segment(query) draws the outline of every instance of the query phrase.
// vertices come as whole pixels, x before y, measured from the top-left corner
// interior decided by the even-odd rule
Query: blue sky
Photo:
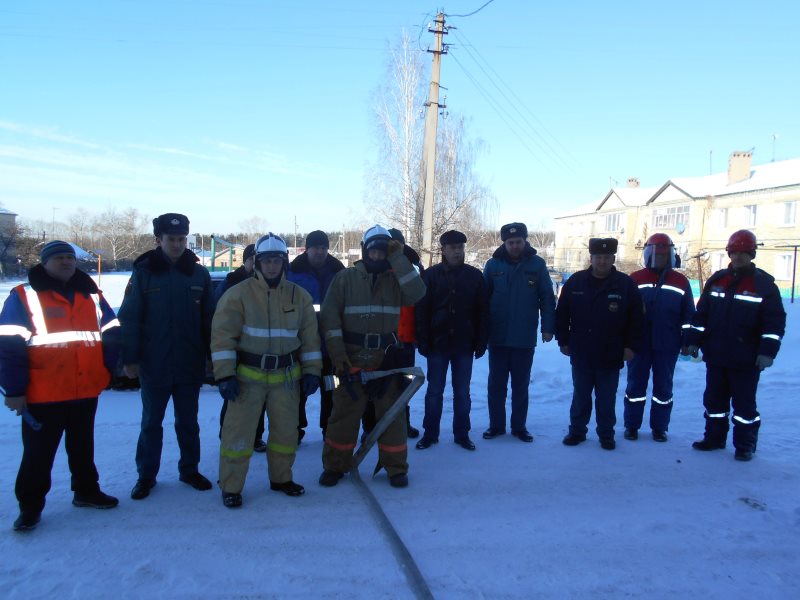
[[[62,218],[81,206],[97,213],[110,206],[136,207],[150,217],[171,210],[188,214],[195,232],[230,232],[254,216],[277,231],[308,230],[373,221],[362,200],[369,182],[367,164],[377,156],[370,102],[385,73],[386,44],[397,40],[403,27],[417,35],[439,7],[418,0],[366,1],[166,0],[83,1],[5,0],[0,4],[0,203],[26,220]],[[710,150],[714,171],[725,170],[730,151],[755,148],[754,164],[772,161],[774,132],[777,160],[800,156],[800,85],[798,77],[800,2],[738,2],[532,2],[496,0],[471,17],[447,19],[458,28],[445,40],[454,44],[441,69],[450,111],[468,116],[470,133],[487,144],[475,168],[499,200],[494,225],[518,219],[534,226],[566,209],[603,197],[611,182],[639,176],[643,186],[657,186],[670,177],[708,174]],[[447,14],[469,13],[485,0],[457,0],[443,7]],[[425,31],[420,37],[423,48],[433,41]]]

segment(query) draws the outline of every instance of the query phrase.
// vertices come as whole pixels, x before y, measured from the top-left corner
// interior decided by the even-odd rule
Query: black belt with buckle
[[[259,354],[242,351],[237,352],[238,363],[248,366],[258,368],[265,371],[274,370],[290,367],[296,362],[292,353],[282,355],[270,354]]]
[[[384,334],[372,333],[362,334],[353,332],[343,331],[343,341],[348,344],[357,345],[369,350],[382,350],[392,345],[399,343],[398,339],[394,333]]]

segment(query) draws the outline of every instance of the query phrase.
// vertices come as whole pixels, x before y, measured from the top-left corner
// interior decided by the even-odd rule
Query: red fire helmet
[[[654,256],[658,254],[670,254],[670,259],[669,266],[674,267],[680,266],[680,259],[675,251],[674,245],[671,239],[667,234],[661,233],[655,233],[648,238],[644,248],[644,264],[648,267],[654,267]]]
[[[750,253],[754,258],[756,253],[757,241],[756,237],[750,230],[740,230],[735,232],[731,235],[725,248],[728,253],[735,252]]]

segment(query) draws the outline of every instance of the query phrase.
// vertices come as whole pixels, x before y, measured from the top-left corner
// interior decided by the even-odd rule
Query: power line
[[[541,159],[537,153],[530,147],[516,129],[500,111],[507,112],[482,86],[477,80],[458,59],[455,53],[451,51],[449,54],[460,68],[481,94],[502,121],[507,125],[509,129],[525,148],[543,167],[547,168],[547,166]],[[540,150],[543,150],[540,145]]]
[[[473,12],[466,14],[446,14],[447,17],[468,17],[473,15],[479,12],[484,8],[493,2],[495,0],[488,0],[487,2]]]
[[[569,159],[577,166],[576,161],[567,148],[550,132],[542,121],[529,109],[527,104],[515,93],[513,89],[491,65],[474,44],[467,37],[467,36],[454,28],[454,33],[457,38],[464,43],[465,50],[471,55],[470,47],[509,92],[515,98],[516,105],[509,100],[514,106],[520,105],[526,108],[528,113],[539,125],[544,132],[561,148]],[[520,114],[522,117],[530,125],[531,129],[539,135],[547,143],[546,139],[537,132],[535,127],[527,121],[524,115]],[[477,60],[473,57],[476,63],[480,65]],[[565,165],[571,169],[571,165]],[[551,147],[554,153],[557,152]],[[487,77],[491,78],[487,72]]]

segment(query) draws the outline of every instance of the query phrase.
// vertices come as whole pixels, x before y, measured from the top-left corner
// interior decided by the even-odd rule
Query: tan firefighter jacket
[[[284,275],[275,289],[270,289],[261,273],[257,272],[253,276],[225,291],[219,302],[212,321],[211,354],[215,379],[219,380],[237,374],[237,350],[260,355],[280,355],[292,354],[297,362],[292,368],[280,368],[281,372],[296,380],[301,374],[321,375],[322,359],[317,319],[311,296],[301,287],[286,280]],[[262,379],[269,382],[278,382],[277,374]],[[258,368],[246,367],[245,371],[251,373]],[[241,376],[243,366],[238,369]]]
[[[339,365],[348,358],[353,367],[368,369],[378,368],[385,354],[385,347],[376,347],[383,336],[397,332],[401,306],[413,305],[425,296],[425,286],[418,272],[400,251],[389,256],[390,270],[378,274],[373,285],[373,275],[367,272],[363,262],[359,261],[353,266],[339,272],[332,282],[321,307],[320,324],[332,362]],[[345,343],[345,332],[365,337],[365,343]]]

